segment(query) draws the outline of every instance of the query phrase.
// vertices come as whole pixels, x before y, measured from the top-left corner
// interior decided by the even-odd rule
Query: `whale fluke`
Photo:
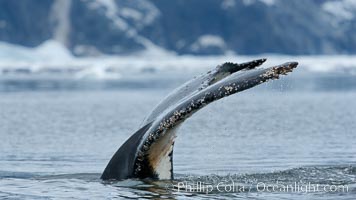
[[[101,177],[101,178],[105,180],[110,179],[115,179],[119,180],[128,178],[127,174],[128,175],[134,173],[135,162],[137,150],[137,148],[131,148],[134,147],[138,147],[140,143],[140,142],[143,138],[142,137],[150,127],[151,124],[147,124],[131,136],[118,150],[114,155],[107,166]]]
[[[177,130],[181,124],[194,113],[210,103],[225,97],[253,87],[269,80],[278,79],[281,75],[285,75],[297,67],[298,62],[290,62],[264,69],[258,67],[264,63],[267,59],[260,59],[240,64],[230,63],[225,63],[216,67],[215,69],[197,77],[187,82],[175,90],[156,106],[143,122],[142,127],[124,143],[114,155],[105,169],[101,177],[104,180],[120,180],[130,178],[138,178],[142,179],[146,178],[157,179],[173,179],[173,148]]]

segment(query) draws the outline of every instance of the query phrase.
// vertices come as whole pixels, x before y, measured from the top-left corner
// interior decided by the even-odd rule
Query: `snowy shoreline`
[[[166,51],[163,49],[151,49],[137,54],[124,56],[104,55],[93,57],[74,57],[61,43],[50,40],[37,47],[31,48],[0,42],[0,76],[3,76],[20,74],[28,76],[33,75],[63,74],[79,79],[85,78],[96,79],[118,79],[124,76],[136,74],[162,72],[160,73],[181,72],[202,72],[210,69],[221,63],[228,62],[244,62],[262,57],[269,58],[264,66],[271,66],[290,61],[298,61],[300,68],[307,72],[315,72],[319,73],[334,72],[340,72],[353,75],[356,74],[356,55],[334,55],[300,56],[265,54],[259,55],[235,55],[233,54],[213,56],[175,55],[175,53]]]

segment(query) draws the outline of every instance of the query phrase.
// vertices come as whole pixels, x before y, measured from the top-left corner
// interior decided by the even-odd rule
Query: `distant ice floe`
[[[309,72],[323,73],[332,72],[339,72],[351,74],[356,74],[356,55],[336,55],[314,56],[301,56],[271,55],[267,54],[261,55],[246,56],[233,54],[214,56],[200,56],[186,55],[180,56],[174,53],[161,48],[145,40],[148,50],[133,55],[123,56],[114,56],[104,55],[97,57],[74,57],[67,48],[59,42],[52,40],[48,40],[41,45],[35,48],[31,48],[0,42],[0,76],[23,76],[30,77],[34,76],[55,77],[62,76],[77,79],[97,79],[101,80],[112,79],[119,79],[129,76],[133,76],[145,74],[186,73],[190,73],[194,74],[206,71],[216,66],[225,62],[236,62],[240,63],[263,57],[269,58],[264,66],[271,66],[280,64],[289,61],[297,61],[300,63],[298,71]]]
[[[117,79],[121,78],[121,74],[117,73],[114,73],[108,69],[101,67],[88,67],[90,68],[83,69],[74,74],[74,77],[78,79],[93,79],[106,80]]]
[[[198,51],[203,48],[216,47],[221,49],[225,49],[226,47],[226,45],[224,39],[219,36],[215,35],[203,35],[199,37],[196,42],[191,45],[191,49],[194,51]]]

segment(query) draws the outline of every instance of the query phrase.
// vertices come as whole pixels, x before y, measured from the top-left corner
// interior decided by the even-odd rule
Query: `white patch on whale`
[[[170,156],[169,155],[173,150],[174,141],[176,137],[176,133],[179,127],[179,126],[176,127],[167,131],[164,136],[154,143],[148,152],[148,154],[149,162],[152,167],[160,180],[162,180],[171,179],[172,175],[172,161]]]

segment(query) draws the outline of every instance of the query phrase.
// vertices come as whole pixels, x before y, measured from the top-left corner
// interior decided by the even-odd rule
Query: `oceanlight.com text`
[[[251,192],[267,192],[272,193],[274,192],[279,193],[283,192],[290,193],[316,193],[320,192],[335,193],[345,193],[349,191],[348,185],[332,185],[328,184],[304,183],[297,182],[291,183],[281,183],[277,182],[273,183],[258,182],[253,184],[248,184],[236,183],[233,181],[223,181],[213,184],[203,182],[199,181],[195,182],[182,181],[174,184],[167,184],[166,186],[167,190],[178,192],[193,193],[207,193],[205,194],[214,193],[228,193]]]

